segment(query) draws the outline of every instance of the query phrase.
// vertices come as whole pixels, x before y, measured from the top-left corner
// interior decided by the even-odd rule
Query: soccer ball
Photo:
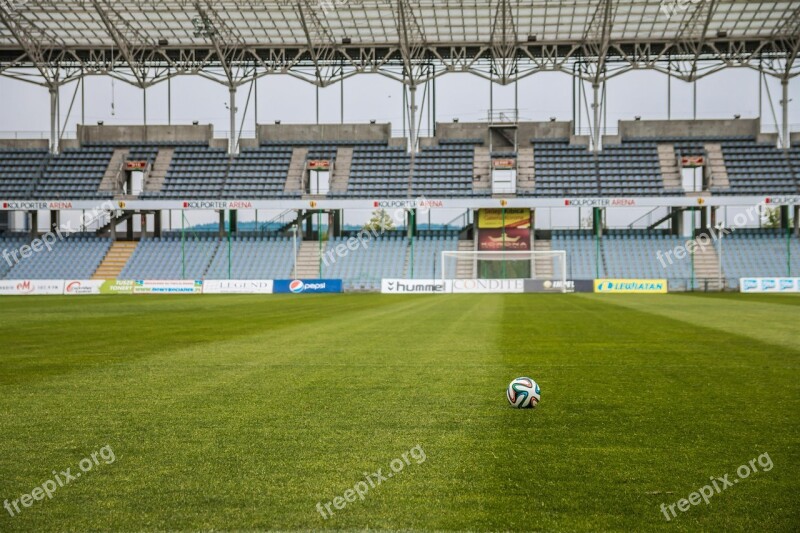
[[[509,385],[507,389],[507,398],[510,404],[517,408],[535,408],[540,400],[540,389],[537,383],[529,377],[520,377],[513,380]]]

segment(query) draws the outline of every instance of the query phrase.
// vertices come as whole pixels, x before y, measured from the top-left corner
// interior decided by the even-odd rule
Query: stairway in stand
[[[107,279],[111,280],[116,279],[133,253],[138,243],[133,241],[115,241],[109,249],[103,260],[91,278],[103,280]]]

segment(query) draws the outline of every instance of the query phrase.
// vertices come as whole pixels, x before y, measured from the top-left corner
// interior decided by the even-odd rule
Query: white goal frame
[[[540,251],[441,251],[441,278],[443,283],[457,278],[457,274],[459,258],[471,258],[473,275],[477,273],[477,261],[482,260],[489,260],[500,261],[504,260],[517,261],[528,259],[531,261],[531,276],[525,279],[561,282],[561,292],[567,293],[567,270],[566,251],[560,250]],[[554,271],[553,276],[537,275],[536,268],[536,257],[556,258],[560,266],[559,272]],[[447,258],[455,259],[455,272],[449,272],[447,266]]]

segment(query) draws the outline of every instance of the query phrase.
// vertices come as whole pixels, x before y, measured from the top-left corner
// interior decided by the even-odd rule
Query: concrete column
[[[38,235],[38,211],[34,210],[28,212],[30,216],[30,225],[29,232],[32,239]]]
[[[313,236],[313,212],[305,221],[306,228],[305,235],[305,239],[310,240],[312,240]]]
[[[218,213],[218,233],[220,237],[224,236],[225,234],[225,211],[223,210],[219,210]]]
[[[790,225],[790,206],[786,205],[780,207],[780,228],[784,230],[789,229]]]
[[[233,234],[237,233],[238,229],[238,210],[230,210],[229,213],[230,228],[230,232]]]
[[[592,208],[592,223],[593,235],[599,236],[603,236],[603,222],[604,210],[601,208],[594,207],[596,208]]]
[[[140,238],[145,238],[147,234],[147,221],[146,214],[141,212],[140,217]]]
[[[162,213],[159,209],[153,213],[154,215],[154,220],[153,237],[161,237],[162,233]]]
[[[127,219],[126,224],[126,237],[129,241],[134,239],[134,217],[132,216]]]
[[[672,214],[672,218],[671,231],[673,235],[679,236],[683,236],[683,212],[679,208],[671,207],[670,211]]]
[[[54,233],[59,228],[60,216],[60,211],[56,210],[54,211],[50,211],[50,218],[49,231]]]
[[[794,207],[794,232],[795,236],[800,237],[800,205]]]
[[[709,214],[710,207],[700,207],[700,230],[704,230],[708,228]]]

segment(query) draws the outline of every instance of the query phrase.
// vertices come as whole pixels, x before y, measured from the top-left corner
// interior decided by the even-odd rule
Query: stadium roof
[[[635,68],[653,68],[689,80],[729,66],[747,66],[786,78],[800,73],[795,61],[800,45],[800,2],[685,0],[642,1],[632,0],[576,0],[565,2],[546,0],[158,0],[0,0],[0,73],[31,81],[30,68],[36,68],[37,79],[50,86],[87,74],[110,74],[144,87],[178,74],[200,74],[233,86],[263,74],[282,73],[295,75],[322,86],[361,72],[378,72],[413,84],[446,72],[471,72],[504,83],[544,70],[562,70],[595,82]]]

